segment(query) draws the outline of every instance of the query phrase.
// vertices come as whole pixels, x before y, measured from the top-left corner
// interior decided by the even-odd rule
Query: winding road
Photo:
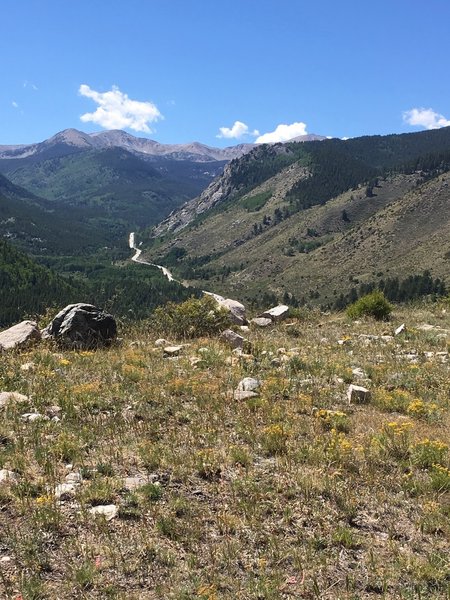
[[[132,257],[131,260],[137,263],[155,267],[161,270],[163,274],[170,282],[174,282],[184,286],[185,287],[190,287],[186,285],[186,284],[175,279],[170,271],[166,267],[153,263],[148,262],[140,258],[142,251],[136,245],[136,241],[135,232],[131,232],[129,235],[129,248],[135,251],[135,253]],[[204,290],[202,290],[202,293],[213,297],[219,302],[225,301],[225,298],[218,294]]]
[[[131,259],[133,261],[137,263],[144,264],[150,266],[156,267],[161,270],[163,274],[169,281],[173,281],[177,283],[183,284],[174,278],[169,270],[163,266],[148,262],[140,258],[141,252],[143,251],[136,247],[135,237],[135,233],[131,232],[129,235],[129,248],[135,250],[135,253]]]

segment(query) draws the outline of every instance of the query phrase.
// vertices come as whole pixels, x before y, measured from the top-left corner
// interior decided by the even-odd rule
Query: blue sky
[[[129,0],[1,0],[0,7],[1,37],[0,144],[38,142],[65,128],[73,127],[89,132],[115,127],[165,143],[196,141],[221,146],[247,141],[268,141],[305,132],[341,137],[412,131],[450,124],[450,34],[450,1],[444,0],[380,0],[371,3],[361,0]]]

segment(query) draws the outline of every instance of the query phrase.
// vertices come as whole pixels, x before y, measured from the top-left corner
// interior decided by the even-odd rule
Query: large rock
[[[230,317],[233,323],[239,325],[243,325],[247,322],[246,319],[246,311],[245,306],[241,303],[235,300],[229,299],[220,300],[220,301],[216,299],[221,307],[222,307],[229,311]]]
[[[221,333],[220,339],[233,348],[243,349],[245,340],[245,338],[231,330],[228,329]]]
[[[35,322],[31,321],[24,321],[0,333],[0,352],[3,350],[12,350],[21,348],[41,339],[41,334]]]
[[[256,317],[251,320],[250,323],[256,326],[261,328],[270,326],[273,322],[272,319],[265,317]]]
[[[289,310],[289,306],[285,305],[279,305],[272,308],[259,315],[260,317],[269,318],[273,321],[276,322],[280,321],[284,319],[288,316]]]
[[[222,308],[226,310],[229,314],[231,321],[235,324],[239,325],[243,325],[247,323],[246,316],[246,311],[245,306],[241,303],[235,300],[225,298],[217,294],[210,292],[204,292],[207,296],[211,296],[218,304]]]
[[[89,304],[78,303],[69,305],[59,312],[50,324],[43,330],[42,335],[45,338],[51,338],[57,341],[61,346],[70,348],[85,349],[108,345],[116,338],[117,332],[116,322],[113,316],[94,306]]]

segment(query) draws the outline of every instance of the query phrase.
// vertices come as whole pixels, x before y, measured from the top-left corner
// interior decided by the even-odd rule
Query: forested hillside
[[[450,198],[449,183],[450,155],[450,127],[413,134],[364,137],[345,141],[336,139],[298,144],[290,143],[259,147],[241,158],[232,161],[220,176],[199,196],[171,215],[150,234],[148,255],[152,260],[171,266],[178,275],[196,284],[206,279],[213,288],[254,301],[268,294],[279,299],[290,294],[305,302],[319,303],[325,306],[341,305],[359,285],[376,286],[393,278],[419,277],[427,269],[433,279],[448,280],[448,257],[450,253]]]

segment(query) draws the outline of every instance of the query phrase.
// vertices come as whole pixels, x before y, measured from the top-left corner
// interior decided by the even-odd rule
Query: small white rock
[[[258,393],[252,391],[248,391],[238,390],[234,392],[233,397],[234,399],[239,401],[244,400],[258,396]]]
[[[28,397],[24,395],[17,392],[0,392],[0,408],[3,407],[7,406],[10,402],[23,402],[28,401]]]
[[[54,494],[55,498],[59,500],[63,500],[68,499],[73,496],[76,489],[76,486],[72,483],[63,483],[59,484],[55,487]]]
[[[95,516],[99,515],[104,517],[108,521],[112,520],[117,516],[118,512],[118,507],[112,504],[110,505],[103,505],[95,506],[89,509],[89,513]]]
[[[406,327],[405,322],[395,329],[394,334],[396,336],[406,331]]]
[[[366,388],[359,386],[351,384],[348,389],[347,396],[349,403],[364,404],[369,402],[371,395],[370,391]]]
[[[25,413],[21,415],[22,419],[29,422],[33,422],[39,420],[46,420],[50,419],[47,416],[37,412],[33,412],[31,413]]]
[[[179,345],[177,346],[168,346],[164,347],[164,356],[169,357],[174,357],[179,356],[180,353],[183,347],[184,346]]]
[[[10,471],[6,469],[1,469],[0,472],[0,483],[11,481],[15,481],[17,478],[16,474],[12,471]]]
[[[261,385],[261,381],[258,379],[250,377],[246,377],[240,381],[237,387],[237,391],[250,391],[255,392],[259,389]]]

